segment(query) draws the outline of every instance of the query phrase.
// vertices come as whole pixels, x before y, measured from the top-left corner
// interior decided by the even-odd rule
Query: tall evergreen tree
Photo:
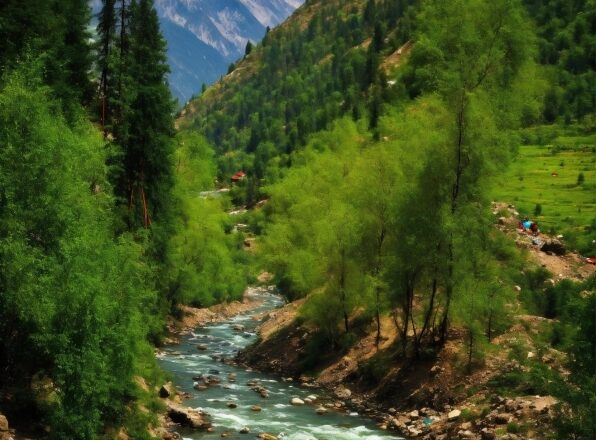
[[[165,212],[173,182],[173,165],[172,161],[173,147],[173,103],[166,80],[168,69],[166,58],[166,44],[160,32],[158,17],[151,0],[141,0],[137,5],[133,0],[131,6],[130,41],[130,71],[133,87],[129,119],[130,126],[124,149],[124,172],[126,180],[126,188],[120,188],[120,192],[125,192],[128,203],[129,215],[128,222],[130,228],[142,227],[149,228],[154,217],[158,217]]]

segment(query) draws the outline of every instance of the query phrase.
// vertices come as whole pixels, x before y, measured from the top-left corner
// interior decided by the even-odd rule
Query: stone
[[[472,426],[471,422],[464,422],[459,426],[460,430],[467,431],[465,430],[470,430]]]
[[[240,332],[245,330],[245,327],[243,325],[239,324],[234,324],[232,327],[233,330],[236,331]]]
[[[314,402],[315,401],[317,400],[317,396],[316,395],[312,395],[312,394],[306,397],[308,398],[308,399]]]
[[[316,409],[316,413],[319,415],[323,415],[327,414],[328,410],[324,407],[323,406],[320,406]]]
[[[5,432],[9,431],[9,426],[7,418],[4,415],[0,414],[0,432]]]
[[[246,427],[241,428],[239,432],[239,433],[243,434],[247,434],[250,433],[250,428],[248,426],[244,426]]]
[[[237,408],[237,403],[233,402],[228,402],[227,405],[228,408],[233,409]]]
[[[335,396],[339,398],[340,399],[347,399],[351,397],[351,392],[348,388],[341,386],[337,388],[336,388],[334,392]]]
[[[411,419],[415,420],[419,418],[419,412],[418,410],[414,410],[409,413],[408,414],[408,415]]]
[[[291,399],[290,400],[290,404],[296,406],[300,406],[305,404],[305,403],[302,399],[295,397]]]
[[[564,244],[559,240],[555,239],[551,239],[553,240],[546,241],[541,248],[541,252],[542,251],[546,253],[551,252],[555,254],[556,255],[561,256],[566,254],[566,248]]]
[[[474,433],[469,430],[460,430],[458,433],[459,438],[462,439],[468,439],[473,438],[475,437]]]
[[[494,422],[497,424],[506,424],[510,422],[513,418],[512,414],[506,413],[497,413],[494,418]]]
[[[169,382],[161,386],[159,392],[159,396],[162,398],[167,398],[173,395],[174,394],[174,390],[173,386],[171,382]]]
[[[208,349],[207,345],[202,344],[198,344],[200,345],[197,345],[197,349],[201,351],[204,351]]]
[[[251,407],[251,411],[258,412],[262,411],[262,408],[258,405],[254,405],[252,406]]]
[[[490,430],[491,429],[484,427],[480,432],[482,440],[494,440],[496,439],[496,435],[494,431]]]
[[[458,409],[454,409],[448,413],[448,419],[449,421],[456,420],[461,415],[461,411]]]
[[[521,292],[522,289],[521,288],[519,285],[515,285],[514,288],[515,291],[520,292]]]
[[[266,433],[261,433],[256,437],[262,440],[278,440],[276,436]]]
[[[207,385],[199,383],[199,384],[194,385],[194,389],[198,390],[199,391],[206,391],[209,387]]]

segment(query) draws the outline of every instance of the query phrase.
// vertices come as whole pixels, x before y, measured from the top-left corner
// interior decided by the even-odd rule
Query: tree
[[[253,45],[251,41],[249,40],[248,39],[245,49],[245,56],[247,56],[251,53],[253,49]]]
[[[147,228],[151,225],[154,217],[162,216],[165,220],[170,193],[173,183],[173,102],[166,81],[168,69],[166,58],[166,45],[160,32],[157,14],[150,0],[141,0],[138,5],[133,3],[131,9],[130,38],[130,74],[134,81],[132,87],[128,122],[129,126],[127,138],[123,139],[123,166],[124,178],[117,189],[118,193],[125,197],[128,208],[128,220],[129,228],[134,229],[140,226]]]

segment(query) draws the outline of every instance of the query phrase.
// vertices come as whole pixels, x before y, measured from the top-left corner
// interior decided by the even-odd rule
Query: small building
[[[231,177],[231,181],[234,183],[236,183],[245,179],[247,174],[242,171],[238,171]]]

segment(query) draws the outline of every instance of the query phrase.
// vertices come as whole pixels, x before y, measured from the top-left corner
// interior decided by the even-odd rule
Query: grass
[[[522,216],[527,216],[537,221],[542,231],[553,234],[563,234],[569,245],[587,253],[594,250],[591,241],[596,238],[596,134],[580,136],[572,136],[567,135],[555,137],[544,145],[525,145],[520,147],[518,155],[504,175],[497,179],[493,192],[493,199],[514,204]],[[577,184],[579,173],[583,173],[584,181],[581,185]],[[541,206],[540,214],[535,216],[536,204]]]

